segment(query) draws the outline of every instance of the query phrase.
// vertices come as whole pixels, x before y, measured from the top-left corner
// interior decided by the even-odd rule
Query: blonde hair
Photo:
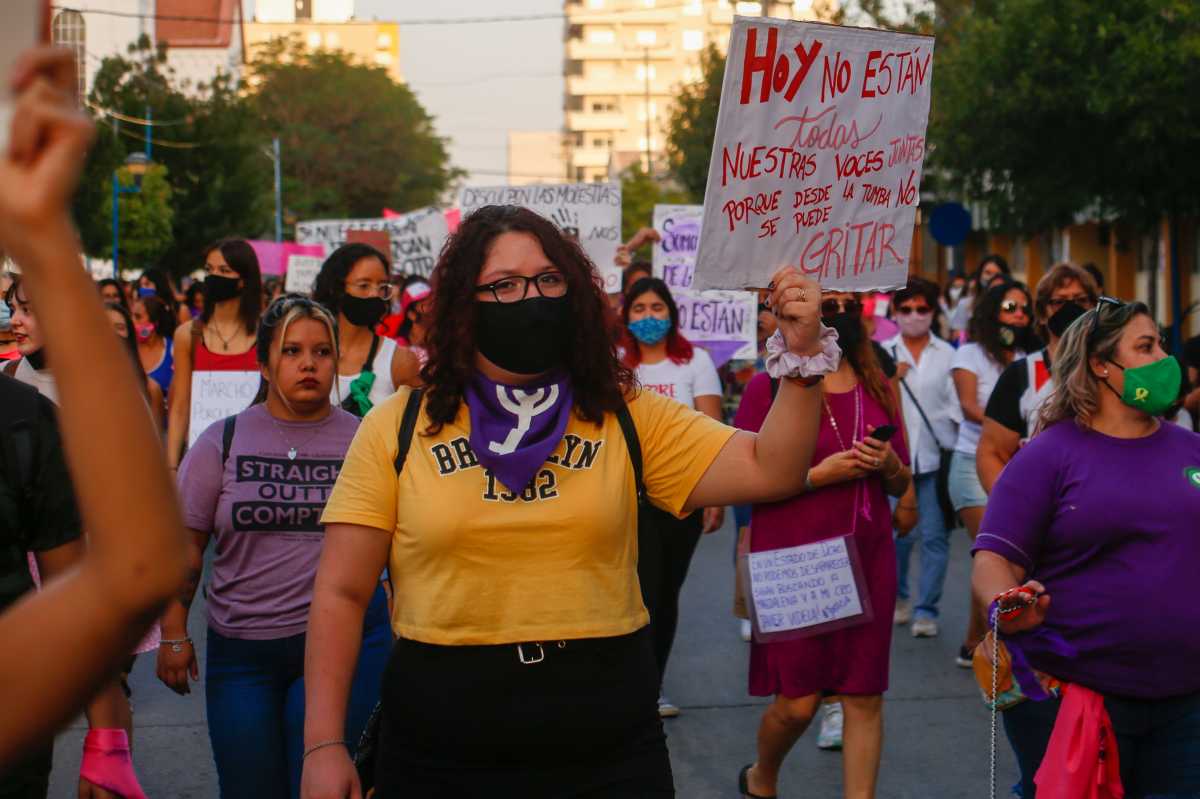
[[[341,403],[340,388],[337,380],[339,349],[336,323],[330,311],[322,305],[305,296],[297,294],[286,294],[272,301],[260,319],[256,339],[256,354],[258,362],[270,372],[270,354],[280,354],[290,325],[300,319],[311,319],[324,325],[329,335],[334,357],[334,388]],[[264,379],[255,402],[265,401],[269,383]],[[287,400],[281,397],[285,404]]]
[[[1073,418],[1082,427],[1089,428],[1099,406],[1100,381],[1092,373],[1090,366],[1091,357],[1109,361],[1115,353],[1124,329],[1132,319],[1140,315],[1150,316],[1147,306],[1139,301],[1110,308],[1105,302],[1085,313],[1068,328],[1060,340],[1053,363],[1054,388],[1043,404],[1039,412],[1034,434],[1064,419]]]

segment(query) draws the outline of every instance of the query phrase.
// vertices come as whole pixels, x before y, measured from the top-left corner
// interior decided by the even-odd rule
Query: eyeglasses
[[[1090,310],[1096,305],[1088,295],[1079,295],[1078,296],[1066,298],[1053,298],[1046,301],[1046,308],[1052,312],[1056,312],[1068,303],[1073,303],[1085,310]]]
[[[822,300],[821,307],[821,313],[823,317],[832,317],[841,312],[855,316],[861,315],[862,309],[862,303],[856,299],[831,299]]]
[[[1118,299],[1107,296],[1100,296],[1094,310],[1090,328],[1085,340],[1089,351],[1093,343],[1093,339],[1098,332],[1101,313],[1107,306],[1115,309],[1123,307],[1125,303]]]
[[[1000,305],[1000,312],[1012,313],[1020,311],[1027,316],[1031,316],[1031,309],[1029,305],[1013,300],[1004,300]]]
[[[530,285],[534,286],[539,295],[546,298],[559,298],[567,293],[568,284],[564,274],[555,270],[532,277],[518,275],[504,278],[498,281],[477,286],[475,290],[478,293],[491,292],[498,303],[514,303],[524,300],[528,294]]]
[[[347,284],[347,290],[353,290],[354,296],[377,298],[387,300],[391,300],[396,294],[398,290],[397,286],[389,283],[383,283],[379,284],[366,281],[360,281],[352,284]]]
[[[896,308],[896,313],[902,316],[906,316],[914,314],[923,316],[932,314],[932,308],[925,306],[915,307],[905,305],[907,306],[900,306]]]

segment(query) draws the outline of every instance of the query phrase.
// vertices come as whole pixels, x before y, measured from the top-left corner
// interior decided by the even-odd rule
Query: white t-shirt
[[[1005,366],[994,361],[978,343],[968,343],[961,346],[956,352],[951,366],[952,370],[962,369],[975,374],[977,381],[977,402],[980,409],[985,409],[989,398]],[[965,419],[960,424],[955,450],[971,456],[975,455],[981,432],[981,424]],[[1024,357],[1024,352],[1017,349],[1014,353],[1014,359]]]
[[[643,388],[674,399],[694,409],[696,396],[722,396],[721,383],[712,359],[703,348],[695,345],[692,360],[686,363],[677,364],[668,358],[656,364],[640,364],[635,372]]]
[[[379,405],[397,391],[392,376],[392,361],[398,345],[392,338],[383,336],[380,340],[376,355],[372,363],[375,380],[368,395],[373,406]],[[351,375],[338,375],[338,385],[336,390],[331,393],[331,401],[336,405],[350,397],[350,386],[362,372]]]

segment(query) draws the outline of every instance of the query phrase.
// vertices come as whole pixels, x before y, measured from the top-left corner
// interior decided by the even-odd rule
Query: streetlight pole
[[[282,197],[281,174],[281,164],[280,141],[279,137],[274,137],[273,143],[274,181],[275,207],[275,239],[277,243],[282,242]]]
[[[125,163],[134,179],[134,186],[126,188],[121,186],[118,171],[114,170],[112,177],[113,192],[112,203],[112,222],[113,244],[112,250],[113,262],[113,278],[119,281],[119,199],[122,194],[133,194],[140,193],[142,180],[151,163],[149,158],[145,153],[133,152],[126,158]],[[149,139],[147,139],[147,148],[149,148]]]

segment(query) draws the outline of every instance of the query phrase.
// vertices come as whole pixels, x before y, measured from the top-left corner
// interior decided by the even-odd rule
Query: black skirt
[[[646,799],[675,796],[664,732],[657,711],[658,678],[648,628],[629,635],[611,638],[491,646],[437,646],[400,639],[386,668],[382,693],[383,717],[376,771],[376,799],[520,796],[533,798]]]

